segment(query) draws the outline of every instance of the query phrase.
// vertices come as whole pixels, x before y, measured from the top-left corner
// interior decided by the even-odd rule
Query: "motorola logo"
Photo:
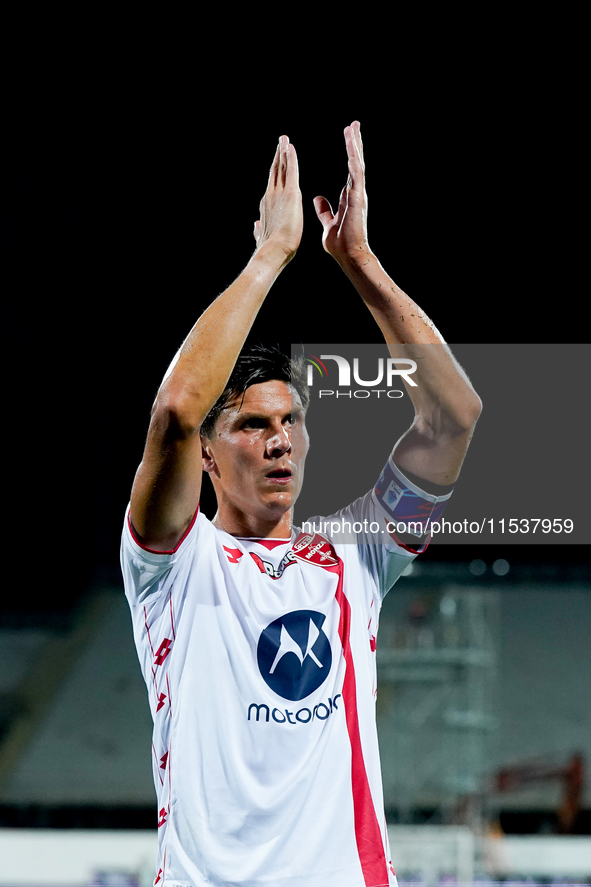
[[[278,695],[288,700],[297,701],[308,696],[321,686],[328,676],[331,668],[332,656],[329,640],[322,628],[326,616],[320,612],[309,610],[298,610],[281,616],[265,628],[259,639],[257,651],[257,663],[262,676],[269,687]]]

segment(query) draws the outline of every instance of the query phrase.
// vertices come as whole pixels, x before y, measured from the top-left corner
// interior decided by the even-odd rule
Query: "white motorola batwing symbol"
[[[291,636],[283,624],[281,628],[280,639],[280,645],[269,674],[273,674],[279,662],[285,654],[291,652],[295,653],[303,666],[304,659],[308,656],[315,662],[318,667],[323,668],[322,664],[313,652],[312,649],[318,638],[320,633],[312,619],[310,618],[307,644],[305,653],[303,656],[299,645]]]

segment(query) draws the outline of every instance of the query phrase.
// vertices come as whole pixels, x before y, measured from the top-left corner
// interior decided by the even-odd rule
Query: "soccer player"
[[[344,129],[350,175],[335,213],[323,196],[314,200],[326,251],[336,259],[375,318],[394,357],[421,355],[420,385],[407,385],[415,408],[414,422],[397,444],[374,489],[335,516],[343,523],[363,525],[353,544],[321,532],[298,533],[291,525],[292,506],[301,488],[308,440],[304,418],[309,397],[301,368],[271,350],[241,351],[253,322],[274,281],[297,252],[303,221],[296,152],[285,135],[280,138],[254,232],[257,248],[243,272],[197,321],[167,372],[155,400],[144,455],[135,477],[122,540],[122,566],[138,652],[154,718],[153,769],[158,799],[159,852],[155,882],[162,887],[232,887],[383,887],[396,884],[385,825],[375,719],[376,639],[380,602],[417,552],[397,539],[391,522],[411,513],[438,515],[457,477],[482,405],[470,383],[426,315],[392,282],[367,243],[363,150],[358,121]],[[212,523],[198,509],[203,469],[210,475],[218,502]]]

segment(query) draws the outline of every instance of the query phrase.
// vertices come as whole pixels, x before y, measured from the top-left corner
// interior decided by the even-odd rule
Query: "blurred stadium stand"
[[[0,821],[4,826],[109,827],[156,827],[150,756],[151,722],[143,684],[133,644],[128,606],[120,589],[95,593],[84,601],[69,632],[30,633],[18,628],[6,632],[15,648],[22,637],[37,638],[37,646],[29,642],[28,673],[23,677],[25,663],[21,668],[21,696],[16,695],[16,679],[10,695],[12,717],[5,727],[0,754]]]

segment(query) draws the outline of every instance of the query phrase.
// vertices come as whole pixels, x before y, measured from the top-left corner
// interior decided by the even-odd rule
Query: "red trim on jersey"
[[[147,613],[145,604],[143,608],[144,614],[144,625],[146,630],[149,643],[152,656],[154,659],[154,649],[151,640],[150,632],[147,620]]]
[[[168,767],[168,772],[169,794],[169,808],[170,806],[170,802],[172,797],[171,780],[171,762],[172,756],[171,754],[172,742],[170,742],[168,752],[168,757],[167,761]]]
[[[173,637],[173,640],[177,639],[176,638],[175,630],[174,625],[174,621],[172,605],[172,588],[169,593],[170,616],[171,618],[171,625]]]
[[[146,631],[149,643],[153,661],[154,659],[154,650],[151,639],[150,632],[147,620],[147,614],[146,607],[145,604],[143,608],[144,614],[144,624]],[[154,664],[152,660],[151,669],[153,675],[156,688],[157,693],[158,692],[157,688],[156,675],[154,669]]]
[[[346,665],[342,696],[345,707],[346,722],[352,749],[352,785],[356,841],[363,874],[366,885],[385,884],[389,882],[383,839],[376,813],[364,761],[360,734],[357,704],[355,671],[350,643],[351,608],[343,589],[343,563],[339,558],[339,564],[335,567],[323,567],[338,574],[338,582],[335,598],[340,608],[339,633]]]
[[[158,765],[159,762],[158,759],[158,755],[153,741],[152,743],[152,747],[155,759]],[[161,784],[163,785],[163,779],[157,767],[157,769],[158,775],[160,779]]]
[[[421,548],[417,550],[410,547],[404,543],[393,533],[388,533],[394,542],[395,541],[397,545],[409,552],[413,554],[420,554],[424,552],[427,548],[431,540],[431,533],[427,540]]]
[[[166,551],[160,551],[152,549],[143,544],[132,524],[129,512],[127,516],[129,529],[132,536],[137,545],[141,547],[145,552],[161,555],[170,555],[176,553],[180,546],[191,530],[199,513],[199,505],[189,526],[175,547],[176,548]]]
[[[291,542],[291,539],[273,539],[249,537],[237,537],[238,540],[245,541],[255,542],[264,546],[269,550],[281,545],[285,545]]]
[[[168,672],[167,670],[166,677],[166,681],[168,692],[168,697],[169,701],[168,705],[169,709],[169,715],[172,719],[172,714],[171,707],[172,709],[171,697],[169,681]]]
[[[159,697],[158,683],[155,670],[154,669],[154,660],[155,656],[150,634],[150,632],[147,620],[147,614],[146,607],[145,604],[143,608],[144,612],[144,624],[146,631],[152,655],[151,668],[154,683],[156,698],[157,701]]]
[[[287,544],[292,540],[287,540],[277,539],[279,540],[271,539],[258,539],[254,541],[261,545],[262,545],[269,550],[272,550],[276,547]]]

